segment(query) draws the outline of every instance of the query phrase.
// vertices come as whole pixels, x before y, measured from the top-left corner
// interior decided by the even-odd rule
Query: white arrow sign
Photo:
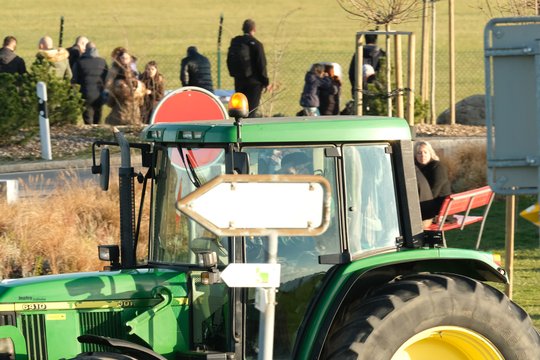
[[[221,279],[230,287],[279,287],[280,281],[280,264],[258,263],[234,263],[228,265],[221,273]]]
[[[265,235],[272,231],[276,232],[280,235],[318,235],[325,231],[329,222],[330,185],[324,177],[311,175],[220,175],[179,201],[177,205],[179,210],[219,236]]]

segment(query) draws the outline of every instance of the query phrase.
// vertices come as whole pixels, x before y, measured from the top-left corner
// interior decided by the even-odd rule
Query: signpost
[[[259,359],[271,360],[273,355],[274,324],[275,314],[275,294],[280,282],[280,266],[277,262],[278,235],[303,236],[314,236],[322,234],[327,228],[329,223],[330,195],[330,185],[324,177],[312,175],[220,175],[176,203],[179,210],[219,236],[268,236],[268,250],[267,263],[259,264],[231,263],[221,272],[221,279],[230,287],[257,287],[256,308],[261,312],[259,330]]]
[[[506,217],[506,266],[509,279],[506,293],[511,299],[512,293],[516,195],[525,194],[537,194],[540,201],[539,185],[540,181],[540,40],[538,36],[540,29],[540,17],[516,17],[514,18],[495,18],[490,20],[485,28],[484,35],[487,147],[488,182],[495,193],[507,195]]]
[[[328,225],[329,213],[330,186],[327,180],[321,176],[309,175],[222,175],[213,179],[179,201],[177,205],[178,209],[218,236],[239,236],[256,235],[267,236],[272,233],[276,232],[280,235],[299,236],[315,236],[323,233]]]

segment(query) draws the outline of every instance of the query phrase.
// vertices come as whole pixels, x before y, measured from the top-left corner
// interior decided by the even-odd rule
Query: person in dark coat
[[[267,63],[264,48],[262,43],[254,37],[256,30],[256,23],[251,19],[246,19],[242,26],[243,35],[231,39],[231,43],[241,36],[243,41],[249,45],[250,52],[251,76],[243,76],[239,75],[234,77],[235,87],[235,91],[243,93],[248,98],[249,112],[249,117],[256,117],[256,110],[259,105],[262,93],[269,85],[269,79],[267,73]]]
[[[67,50],[69,54],[69,64],[72,71],[75,65],[79,59],[86,50],[86,46],[89,41],[87,37],[83,36],[78,36],[75,41],[75,42],[71,47],[67,48]]]
[[[180,79],[182,86],[196,86],[207,90],[213,93],[213,84],[211,74],[211,65],[208,58],[199,53],[195,46],[190,46],[187,50],[187,56],[181,60]]]
[[[364,74],[364,84],[363,88],[366,89],[367,87],[367,83],[370,83],[374,81],[376,77],[375,76],[379,71],[381,66],[380,59],[386,56],[386,52],[382,49],[378,47],[377,42],[377,34],[365,34],[364,37],[366,43],[363,47],[363,65],[370,65],[374,71],[372,75],[367,78],[368,80],[366,84],[366,77]],[[351,90],[353,98],[354,96],[354,91],[356,84],[355,80],[356,66],[356,52],[352,58],[350,63],[348,72],[351,85]]]
[[[331,79],[324,72],[324,66],[321,64],[313,64],[310,70],[305,74],[305,82],[302,94],[301,93],[300,104],[304,109],[304,115],[311,116],[319,116],[320,114],[319,110],[320,102],[319,94],[321,90],[324,91],[330,91],[332,84]]]
[[[86,124],[99,124],[101,120],[103,103],[102,99],[102,95],[105,86],[105,82],[108,72],[108,67],[105,59],[99,57],[97,49],[93,42],[87,42],[85,51],[73,67],[73,74],[72,83],[80,84],[80,89],[82,96],[85,101],[85,109],[83,112],[83,119]]]
[[[159,101],[164,97],[165,87],[164,79],[163,75],[159,72],[157,64],[155,61],[150,61],[145,65],[145,70],[140,77],[140,81],[145,85],[146,91],[141,108],[141,119],[143,123],[148,124],[150,121],[151,116]]]
[[[25,61],[20,57],[15,54],[17,43],[16,38],[12,36],[6,36],[3,42],[3,46],[0,50],[0,73],[22,74],[26,73],[26,68]]]
[[[415,166],[416,177],[419,196],[421,215],[423,223],[423,227],[425,228],[429,227],[432,223],[433,218],[437,215],[434,204],[433,199],[433,195],[429,183],[419,168]]]
[[[331,80],[332,86],[330,87],[321,88],[319,94],[319,99],[320,103],[319,108],[320,115],[338,115],[340,107],[341,83],[340,79],[334,72],[334,67],[331,65],[326,65],[324,70],[326,75]]]
[[[432,147],[431,144],[425,141],[417,141],[414,147],[415,163],[427,180],[430,186],[433,197],[434,205],[433,213],[438,213],[445,197],[451,194],[451,184],[448,175],[447,167],[442,163]]]

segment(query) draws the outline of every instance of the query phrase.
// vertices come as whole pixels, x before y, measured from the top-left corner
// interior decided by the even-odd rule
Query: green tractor
[[[119,171],[121,226],[120,245],[100,246],[99,257],[110,262],[104,271],[44,276],[0,282],[0,359],[319,359],[420,360],[438,358],[447,360],[480,359],[532,360],[540,355],[540,337],[526,312],[486,282],[506,283],[505,272],[490,253],[442,247],[441,234],[423,232],[413,158],[413,141],[408,123],[400,118],[347,116],[243,119],[245,112],[233,106],[230,119],[218,99],[198,88],[182,88],[168,95],[155,112],[152,123],[143,130],[141,143],[129,143],[119,134],[115,143],[95,142],[93,172],[101,174],[103,189],[108,188],[109,146],[120,146],[122,161]],[[221,276],[233,264],[267,264],[269,257],[268,238],[258,234],[219,236],[180,211],[179,203],[197,189],[222,176],[242,176],[246,174],[266,176],[294,175],[323,178],[331,191],[326,207],[327,230],[319,235],[277,235],[277,262],[280,267],[279,285],[275,294],[275,315],[269,349],[260,343],[269,337],[261,323],[259,289],[228,286]],[[138,243],[143,205],[135,207],[134,186],[135,178],[150,190],[140,198],[149,202],[149,244]],[[133,148],[140,153],[142,173],[136,175],[130,157]],[[235,198],[219,205],[220,213],[235,211]],[[145,259],[137,258],[137,247],[148,249]],[[234,275],[239,281],[254,274],[238,272]],[[289,210],[286,202],[275,216]]]

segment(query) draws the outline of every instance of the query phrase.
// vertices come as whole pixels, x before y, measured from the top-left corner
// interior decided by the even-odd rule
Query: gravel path
[[[51,128],[51,142],[53,158],[58,159],[68,159],[84,157],[88,157],[91,152],[91,145],[93,141],[100,139],[113,140],[111,127],[107,125],[85,125],[77,126],[71,125],[69,126],[55,127]],[[0,145],[0,164],[6,164],[14,162],[23,162],[41,160],[41,145],[38,133],[25,143],[12,145],[20,139],[12,139],[11,145]],[[432,125],[420,124],[415,126],[416,134],[417,137],[454,137],[485,136],[486,130],[484,126],[451,125]],[[125,127],[121,129],[130,138],[136,137],[143,127]]]

